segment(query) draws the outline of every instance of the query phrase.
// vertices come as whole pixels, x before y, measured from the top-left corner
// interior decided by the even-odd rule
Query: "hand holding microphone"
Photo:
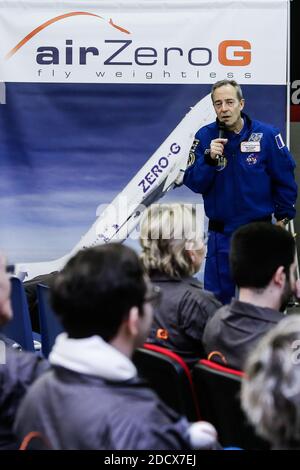
[[[224,148],[225,144],[229,141],[225,137],[225,124],[221,122],[219,124],[219,134],[218,138],[211,141],[210,148],[210,155],[212,159],[215,159],[219,161],[223,158]]]
[[[210,155],[212,159],[220,160],[220,158],[222,158],[224,151],[224,146],[227,142],[227,139],[221,138],[223,139],[218,138],[211,141],[210,148]]]

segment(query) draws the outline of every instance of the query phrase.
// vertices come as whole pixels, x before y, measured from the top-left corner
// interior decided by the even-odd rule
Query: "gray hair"
[[[141,259],[146,270],[149,273],[156,270],[164,273],[173,278],[179,278],[195,274],[195,268],[187,250],[196,249],[200,249],[204,252],[203,233],[199,233],[199,227],[196,220],[196,209],[190,204],[186,204],[174,203],[172,204],[154,204],[148,208],[141,222],[140,239],[140,244],[142,248]]]
[[[238,100],[241,101],[243,98],[243,93],[240,85],[234,80],[232,80],[225,79],[217,82],[212,86],[211,93],[211,98],[213,102],[213,96],[216,89],[221,87],[223,86],[230,85],[234,88],[235,88]]]
[[[254,426],[259,434],[278,448],[300,448],[300,325],[300,316],[296,314],[285,318],[265,336],[248,359],[245,370],[246,376],[242,385],[242,406],[249,420]]]

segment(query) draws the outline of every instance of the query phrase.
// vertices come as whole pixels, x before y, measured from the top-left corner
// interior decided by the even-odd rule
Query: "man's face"
[[[159,304],[161,295],[160,289],[152,284],[147,276],[145,276],[145,280],[147,287],[144,302],[142,306],[142,311],[139,315],[139,331],[135,341],[135,348],[141,347],[147,338],[149,334],[153,319],[153,307],[155,307]]]
[[[232,131],[239,129],[240,125],[241,112],[244,107],[244,100],[239,100],[237,96],[236,89],[232,85],[228,84],[220,87],[215,90],[213,96],[213,103],[215,111],[220,122],[223,122],[228,129]]]
[[[10,300],[10,282],[8,277],[5,271],[5,261],[4,257],[0,254],[0,326],[10,320],[12,316],[12,310]]]
[[[153,308],[150,302],[145,302],[143,305],[143,310],[142,315],[139,316],[139,332],[136,338],[135,343],[135,348],[141,347],[144,343],[149,335],[153,319]]]
[[[282,294],[281,299],[281,303],[280,312],[284,312],[292,296],[296,295],[297,298],[297,289],[296,270],[296,259],[290,267],[289,272],[289,280],[288,278],[286,279],[284,288]]]

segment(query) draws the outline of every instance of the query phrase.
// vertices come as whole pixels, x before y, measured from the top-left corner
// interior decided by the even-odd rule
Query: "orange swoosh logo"
[[[10,59],[13,55],[31,39],[41,31],[54,23],[69,17],[78,16],[80,15],[96,17],[100,19],[105,20],[104,18],[96,14],[91,13],[87,12],[70,12],[53,18],[45,22],[36,28],[23,38],[14,48],[9,51],[5,57],[6,60]],[[130,32],[124,28],[115,24],[111,18],[108,23],[113,27],[126,34],[130,34]]]

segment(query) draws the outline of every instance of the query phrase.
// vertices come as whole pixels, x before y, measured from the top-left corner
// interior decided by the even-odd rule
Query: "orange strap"
[[[19,450],[27,450],[28,446],[32,440],[36,438],[41,439],[47,448],[51,449],[51,447],[47,441],[47,440],[40,432],[32,431],[33,432],[29,432],[24,438],[19,448]]]
[[[217,351],[213,351],[208,355],[207,359],[209,360],[213,360],[212,359],[214,355],[218,356],[222,360],[224,364],[227,364],[227,361],[225,357],[221,352]]]

